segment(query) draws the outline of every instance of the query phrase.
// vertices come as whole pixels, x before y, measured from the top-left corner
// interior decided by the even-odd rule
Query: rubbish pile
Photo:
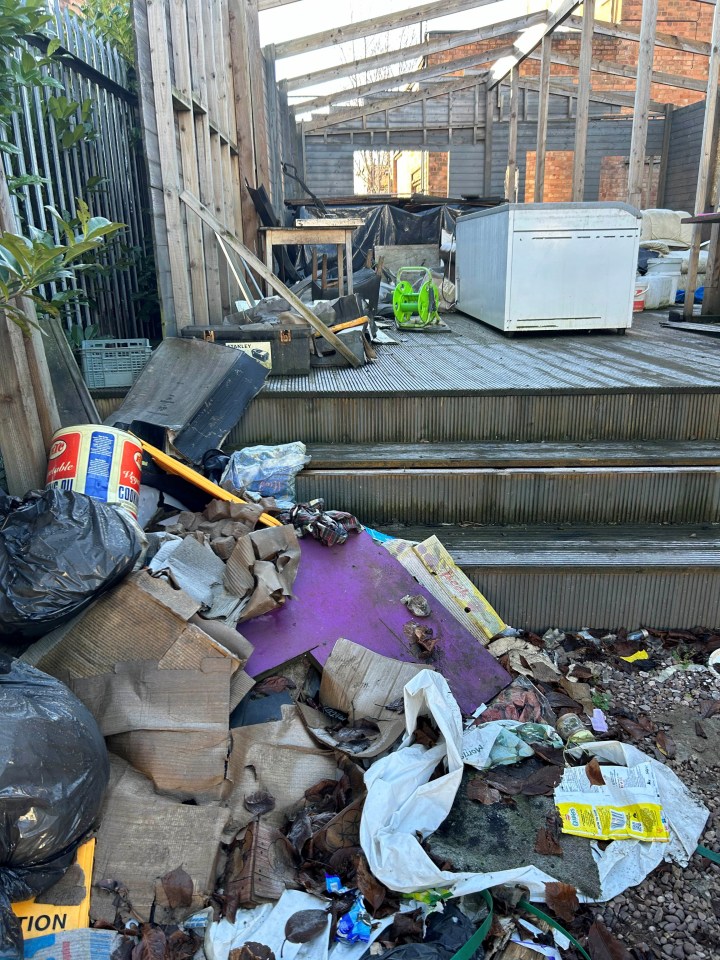
[[[622,895],[659,867],[684,868],[695,853],[709,813],[665,761],[674,752],[671,737],[649,719],[611,711],[607,688],[611,667],[634,673],[653,669],[658,648],[680,642],[671,636],[593,632],[524,634],[508,626],[454,563],[435,536],[419,545],[363,529],[358,519],[317,502],[295,505],[293,476],[308,460],[301,444],[195,459],[210,465],[221,485],[143,442],[146,460],[176,480],[177,507],[161,499],[143,531],[129,510],[73,490],[50,489],[19,503],[4,499],[0,546],[4,639],[17,645],[18,658],[0,661],[0,704],[4,718],[0,770],[0,957],[249,960],[386,958],[390,960],[523,960],[539,956],[567,960],[633,957],[590,908]],[[705,656],[720,648],[720,636],[703,640]]]

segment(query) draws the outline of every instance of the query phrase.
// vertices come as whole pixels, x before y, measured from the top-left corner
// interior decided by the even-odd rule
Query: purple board
[[[309,538],[301,540],[301,559],[294,589],[295,598],[273,612],[240,624],[239,629],[255,648],[245,670],[254,677],[274,669],[308,651],[322,667],[339,638],[346,638],[382,655],[409,662],[422,662],[413,653],[403,631],[404,625],[413,618],[400,599],[408,594],[420,594],[428,598],[432,611],[431,616],[418,622],[433,628],[438,639],[432,659],[426,662],[445,677],[463,713],[470,714],[511,682],[511,677],[465,628],[430,594],[426,591],[384,547],[374,542],[368,533],[352,534],[344,545],[328,548]]]

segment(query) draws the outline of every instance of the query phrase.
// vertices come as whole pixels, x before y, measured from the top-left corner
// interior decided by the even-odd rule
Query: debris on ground
[[[543,636],[511,628],[460,571],[436,536],[418,545],[363,529],[356,517],[318,501],[294,504],[293,476],[306,460],[302,443],[285,448],[260,448],[229,458],[215,447],[199,458],[208,478],[165,456],[192,480],[191,507],[165,505],[143,530],[123,508],[57,489],[12,506],[5,529],[7,598],[25,570],[34,597],[55,569],[67,569],[68,581],[52,581],[46,615],[30,614],[18,632],[35,641],[0,672],[0,698],[14,697],[3,732],[12,761],[0,769],[0,811],[9,832],[0,849],[4,957],[39,956],[60,950],[65,958],[256,960],[383,957],[393,960],[523,960],[527,957],[710,960],[720,948],[713,879],[719,863],[716,741],[720,732],[719,634],[708,631],[608,631],[548,629]],[[42,542],[56,546],[44,569],[27,567],[8,530],[32,544],[32,517],[43,515]],[[77,809],[74,790],[90,777],[92,795]],[[74,537],[68,518],[94,518]],[[82,551],[101,574],[82,573]],[[14,802],[22,778],[23,805]]]

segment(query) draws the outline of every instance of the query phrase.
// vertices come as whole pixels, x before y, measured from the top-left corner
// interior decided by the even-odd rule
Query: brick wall
[[[598,201],[623,201],[627,198],[628,175],[629,162],[627,157],[621,156],[606,156],[601,159],[600,180],[598,195]],[[657,206],[657,200],[660,166],[660,157],[652,157],[646,159],[643,181],[642,208],[653,208]]]
[[[659,0],[657,31],[709,42],[711,34],[713,6],[692,0]],[[707,57],[656,46],[653,69],[705,81],[707,77]],[[593,58],[635,68],[637,64],[639,43],[605,36],[594,36],[593,41]],[[443,63],[506,46],[516,38],[511,35],[467,45],[428,56],[428,64]],[[704,93],[660,84],[651,84],[651,99],[683,107],[704,99]],[[635,91],[635,79],[615,75],[593,72],[591,79],[593,91]],[[579,33],[556,32],[553,36],[552,49],[555,54],[575,59],[579,59],[580,41]],[[622,15],[621,24],[639,29],[641,14],[642,0],[622,0]],[[535,60],[525,60],[520,69],[521,78],[539,76],[540,62]],[[576,68],[552,63],[551,77],[576,76]]]
[[[447,196],[448,190],[448,152],[430,152],[427,157],[427,190],[430,195]]]
[[[572,172],[574,151],[546,151],[543,202],[568,202],[572,200]],[[527,151],[526,156],[525,187],[525,202],[534,202],[534,193],[536,162],[536,151]]]

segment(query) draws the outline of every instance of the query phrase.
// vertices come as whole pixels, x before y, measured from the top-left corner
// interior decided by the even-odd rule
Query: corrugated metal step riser
[[[527,568],[519,569],[461,565],[464,572],[508,622],[514,626],[539,632],[553,625],[572,630],[588,626],[599,629],[644,626],[662,629],[676,629],[702,625],[710,628],[720,625],[720,565],[713,568],[644,569],[620,568],[609,573],[580,567],[568,569]]]
[[[607,440],[708,440],[720,438],[720,392],[675,392],[658,390],[645,392],[586,392],[571,394],[471,394],[463,396],[414,396],[400,393],[394,396],[287,395],[265,392],[253,401],[225,444],[228,449],[255,444],[290,442],[299,439],[306,443],[443,442],[519,441],[523,442]]]
[[[474,523],[499,525],[528,523],[539,524],[579,523],[596,524],[635,523],[699,523],[720,521],[720,467],[684,468],[655,468],[495,470],[306,470],[297,477],[297,496],[301,502],[321,496],[329,508],[348,510],[370,525],[399,523],[410,524]]]

